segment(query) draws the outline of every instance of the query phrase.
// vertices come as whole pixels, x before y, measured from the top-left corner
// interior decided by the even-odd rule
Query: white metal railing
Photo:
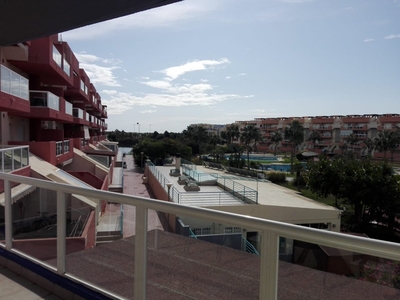
[[[29,101],[29,80],[15,72],[9,69],[3,65],[1,65],[0,72],[0,89],[1,91],[15,96],[25,100]]]
[[[63,143],[63,147],[64,153],[68,153],[70,150],[70,140],[64,140]]]
[[[89,283],[76,278],[66,272],[66,207],[65,202],[68,195],[73,194],[95,199],[106,199],[111,202],[136,206],[136,225],[134,269],[134,299],[145,299],[146,291],[147,239],[148,221],[147,223],[148,209],[178,215],[183,215],[198,219],[202,219],[244,228],[251,228],[261,233],[260,266],[260,276],[259,299],[277,299],[279,250],[278,250],[279,236],[366,254],[400,261],[400,245],[393,243],[315,229],[246,216],[196,207],[190,207],[169,202],[140,197],[102,191],[62,184],[11,174],[2,173],[0,179],[4,179],[5,211],[5,249],[20,255],[25,255],[13,248],[12,223],[11,182],[22,183],[57,192],[57,267],[55,268],[42,262],[35,261],[65,277],[73,278],[88,286],[93,286]],[[97,288],[100,292],[110,295],[107,291]]]
[[[63,153],[63,141],[57,141],[56,144],[56,156],[62,155]]]
[[[29,165],[29,146],[10,147],[8,146],[0,146],[0,172],[11,172]]]

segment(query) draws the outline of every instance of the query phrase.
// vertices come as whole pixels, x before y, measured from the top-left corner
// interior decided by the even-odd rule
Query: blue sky
[[[192,123],[228,124],[233,122],[265,117],[328,115],[400,113],[400,0],[186,0],[179,3],[63,33],[61,38],[68,42],[101,95],[103,104],[108,105],[108,120],[109,130],[139,131],[139,122],[140,132],[159,131],[180,132]]]

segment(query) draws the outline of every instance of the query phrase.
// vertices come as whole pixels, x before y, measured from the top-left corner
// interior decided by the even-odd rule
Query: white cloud
[[[364,42],[372,42],[375,40],[372,38],[368,38],[364,40],[362,41]]]
[[[252,111],[252,112],[257,113],[264,113],[265,111],[265,109],[255,109],[253,110]]]
[[[114,70],[120,68],[117,66],[121,61],[117,59],[106,59],[92,55],[84,53],[75,54],[79,62],[79,66],[84,69],[86,73],[89,77],[91,82],[95,85],[100,85],[117,87],[122,85],[118,82],[113,72]]]
[[[226,79],[231,79],[231,77],[229,76],[227,76]]]
[[[141,107],[146,107],[140,112],[144,114],[155,113],[160,106],[169,107],[200,106],[213,106],[220,102],[238,99],[245,99],[253,97],[252,95],[241,95],[216,91],[216,87],[209,83],[207,79],[199,79],[197,83],[192,77],[190,81],[185,81],[183,77],[179,82],[175,82],[174,80],[190,72],[215,70],[220,67],[229,63],[229,59],[223,58],[219,60],[202,60],[191,61],[181,65],[168,68],[154,73],[159,76],[160,73],[165,75],[165,78],[158,79],[154,79],[147,77],[138,77],[137,82],[155,90],[145,93],[138,93],[122,92],[118,88],[112,89],[104,89],[102,92],[102,103],[108,105],[108,114],[122,114],[131,109]],[[99,63],[106,64],[117,63],[117,60],[108,60],[92,55],[86,54],[81,56],[83,63],[87,64],[86,68],[89,72],[99,71],[101,66],[96,65]],[[112,70],[113,66],[108,66],[110,72],[108,75],[102,72],[104,77],[102,83],[111,86],[113,82],[117,83],[112,74]]]
[[[400,38],[400,34],[393,34],[386,36],[385,39],[391,39]]]
[[[166,80],[172,81],[185,74],[185,73],[203,70],[212,69],[216,66],[230,63],[230,62],[227,58],[223,58],[219,60],[197,60],[185,63],[185,64],[178,66],[171,67],[160,71],[159,72],[164,74],[167,76]]]
[[[240,73],[237,75],[242,76],[246,76],[248,74],[246,73]]]

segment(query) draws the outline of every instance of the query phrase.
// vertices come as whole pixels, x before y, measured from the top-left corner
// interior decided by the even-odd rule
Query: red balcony
[[[90,92],[89,90],[90,82],[89,78],[83,69],[79,69],[78,74],[75,73],[73,77],[73,84],[70,85],[65,92],[65,95],[68,100],[74,104],[83,103],[84,105],[88,105],[91,104],[90,97]]]
[[[30,113],[29,90],[29,80],[22,76],[2,65],[1,64],[0,75],[0,110],[10,112],[25,112]]]
[[[73,123],[74,120],[72,114],[72,104],[68,102],[63,98],[56,95],[48,91],[30,91],[30,103],[31,105],[30,112],[20,113],[15,113],[17,115],[23,117],[40,119],[45,120]],[[14,113],[11,113],[12,116]]]
[[[29,145],[29,149],[31,153],[54,165],[58,165],[63,163],[73,158],[73,139],[68,139],[61,141],[54,141],[26,142],[12,141],[8,144],[17,145]]]
[[[11,60],[11,63],[31,76],[35,74],[37,78],[33,79],[47,84],[54,85],[58,85],[71,86],[73,83],[71,67],[71,61],[75,56],[71,56],[69,47],[66,43],[58,42],[57,35],[53,35],[53,36],[41,38],[36,40],[31,41],[31,45],[29,47],[29,55],[27,61]]]

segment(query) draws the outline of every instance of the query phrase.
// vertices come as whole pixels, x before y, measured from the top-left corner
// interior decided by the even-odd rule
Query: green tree
[[[367,138],[364,142],[364,148],[368,149],[367,150],[368,157],[371,157],[371,154],[374,149],[375,149],[376,145],[376,141],[375,139]]]
[[[200,125],[192,125],[187,127],[187,128],[183,133],[186,138],[192,141],[197,145],[198,149],[198,153],[201,158],[201,147],[203,143],[207,143],[209,139],[209,136],[207,132],[206,128]]]
[[[379,132],[375,138],[375,145],[376,149],[382,152],[384,152],[384,159],[386,159],[387,150],[392,152],[392,162],[393,160],[393,153],[396,148],[397,148],[397,144],[399,143],[399,136],[396,131],[387,130],[383,130]]]
[[[242,132],[240,136],[240,140],[241,142],[245,147],[247,154],[247,164],[248,168],[250,168],[249,159],[250,150],[253,148],[250,146],[251,142],[254,142],[253,146],[254,144],[255,146],[257,142],[261,137],[260,133],[258,128],[251,124],[252,125],[247,125],[244,127]]]
[[[358,137],[353,133],[351,134],[346,138],[346,142],[350,149],[354,150],[354,146],[357,145],[357,144],[359,141]]]
[[[279,131],[275,131],[277,132],[274,132],[271,138],[271,143],[274,143],[274,154],[276,157],[277,153],[277,148],[278,144],[282,141],[283,137],[282,139],[282,135]]]
[[[237,125],[232,124],[228,126],[225,134],[227,142],[228,145],[232,144],[232,142],[234,138],[238,138],[240,137],[240,133],[239,128]]]
[[[292,147],[291,152],[291,173],[293,174],[294,170],[293,169],[293,160],[295,155],[295,151],[298,146],[299,145],[303,142],[304,138],[304,128],[302,124],[297,120],[293,120],[289,125],[289,126],[285,128],[285,139],[289,140],[291,144]]]
[[[380,223],[385,223],[390,227],[394,226],[396,212],[399,212],[400,202],[400,192],[399,185],[393,173],[393,169],[385,162],[377,163],[373,163],[370,159],[362,160],[354,159],[348,156],[340,156],[334,159],[329,159],[323,156],[316,162],[309,162],[308,166],[308,170],[305,177],[308,188],[319,196],[326,197],[331,194],[353,207],[354,211],[353,223],[356,229],[372,220],[379,220]]]
[[[310,142],[311,140],[313,144],[313,148],[315,148],[315,146],[321,139],[320,133],[317,131],[312,131],[309,136],[308,139]]]

